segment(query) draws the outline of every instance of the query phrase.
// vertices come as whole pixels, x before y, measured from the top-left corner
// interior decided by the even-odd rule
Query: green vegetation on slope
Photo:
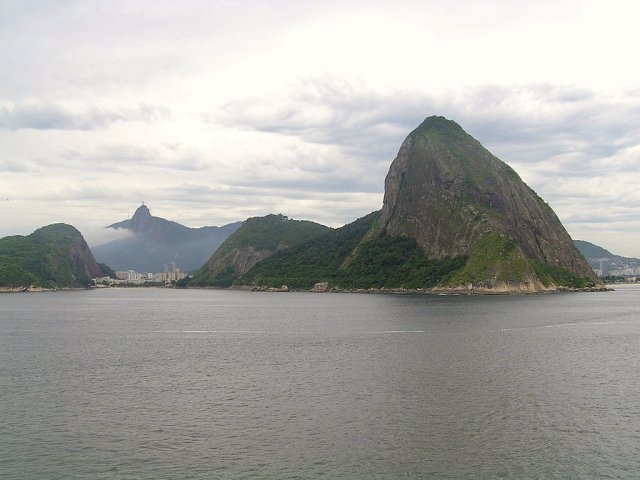
[[[72,286],[85,286],[89,284],[89,278],[84,272],[74,267],[69,258],[70,248],[85,244],[81,235],[74,227],[64,224],[54,224],[39,229],[28,236],[11,236],[0,239],[0,286],[16,287],[34,285],[41,287],[50,288]]]
[[[116,274],[114,270],[109,266],[104,263],[98,262],[97,264],[100,269],[101,273],[102,276],[105,277],[116,278]]]
[[[294,220],[280,214],[272,214],[262,217],[255,217],[247,219],[242,227],[232,234],[220,247],[222,251],[237,248],[246,248],[251,247],[257,250],[264,250],[275,251],[281,248],[298,244],[306,241],[326,232],[329,228],[314,222],[303,220]]]
[[[243,225],[225,240],[207,263],[193,277],[189,285],[196,286],[216,286],[227,287],[240,282],[239,276],[247,272],[241,264],[252,264],[277,252],[282,251],[311,240],[326,233],[331,228],[310,221],[300,220],[293,220],[283,215],[272,214],[262,217],[253,217],[245,221]]]
[[[368,231],[373,223],[379,216],[379,212],[374,212],[345,226],[328,232],[309,241],[278,253],[260,262],[245,275],[235,280],[236,283],[254,284],[268,286],[279,286],[285,284],[291,288],[310,288],[316,283],[334,278],[345,259],[353,250]]]
[[[452,259],[428,260],[414,239],[404,237],[393,237],[385,235],[360,243],[379,216],[379,212],[374,212],[350,224],[286,251],[281,252],[259,263],[243,277],[237,279],[237,283],[250,283],[262,286],[275,286],[286,285],[292,288],[311,288],[315,283],[326,281],[339,288],[426,288],[434,286],[453,271],[461,267],[467,260],[463,257]],[[345,267],[345,261],[358,246],[354,256]]]
[[[494,281],[512,284],[526,282],[527,273],[533,272],[545,286],[554,285],[571,288],[580,288],[593,287],[596,283],[589,279],[581,277],[565,269],[531,260],[527,261],[513,239],[507,235],[491,233],[487,235],[475,245],[465,266],[453,274],[445,282],[450,285],[483,284]]]
[[[490,280],[503,281],[509,283],[522,283],[525,279],[525,274],[528,268],[526,260],[522,256],[514,240],[506,234],[489,233],[475,244],[465,266],[450,277],[447,283],[454,285],[479,284]]]
[[[335,280],[336,284],[343,288],[407,288],[412,289],[433,287],[442,281],[465,264],[466,257],[447,258],[431,260],[426,257],[423,250],[419,247],[415,240],[407,237],[395,237],[383,235],[374,239],[361,244],[356,256],[346,269],[340,271]]]
[[[572,288],[587,288],[595,286],[595,282],[589,278],[580,277],[573,273],[565,269],[555,266],[543,264],[539,262],[532,261],[531,264],[533,269],[542,282],[546,286],[552,284]]]

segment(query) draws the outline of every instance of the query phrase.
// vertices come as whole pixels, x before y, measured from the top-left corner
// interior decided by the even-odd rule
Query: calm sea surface
[[[206,290],[120,289],[76,292],[0,295],[0,479],[220,479],[573,478],[640,478],[640,288],[631,286],[607,293],[477,297],[286,293],[278,294]]]

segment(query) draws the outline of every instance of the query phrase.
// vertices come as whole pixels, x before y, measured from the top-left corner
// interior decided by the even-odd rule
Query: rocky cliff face
[[[70,262],[72,271],[77,272],[91,279],[102,275],[102,272],[86,242],[82,236],[81,238],[81,242],[71,245],[68,250],[68,258]]]
[[[73,226],[65,224],[54,224],[37,230],[30,236],[35,242],[39,243],[48,254],[45,262],[53,272],[68,272],[70,285],[82,277],[93,278],[101,275],[101,270],[98,265],[82,234]]]
[[[514,170],[494,156],[457,124],[442,117],[429,117],[406,138],[385,179],[385,195],[380,221],[371,235],[405,236],[415,239],[430,259],[465,256],[470,258],[464,269],[451,277],[447,286],[469,290],[538,291],[558,288],[561,270],[595,284],[599,281],[550,207],[522,181]]]
[[[227,271],[232,271],[234,275],[242,275],[249,271],[256,264],[272,255],[274,251],[263,249],[257,249],[252,246],[242,248],[235,247],[228,250],[226,249],[213,255],[209,262],[206,263],[206,268],[212,276],[216,276],[221,273]]]

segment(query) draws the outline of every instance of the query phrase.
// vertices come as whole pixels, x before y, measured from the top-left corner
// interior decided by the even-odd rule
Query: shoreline
[[[272,293],[313,293],[336,294],[371,294],[394,295],[419,295],[452,296],[480,296],[533,295],[563,293],[586,293],[616,291],[610,284],[599,287],[571,288],[565,287],[538,291],[453,288],[449,289],[441,288],[420,288],[416,289],[396,288],[360,288],[344,289],[333,287],[325,290],[309,289],[296,289],[246,285],[227,287],[210,286],[196,287],[172,287],[171,290],[221,290]],[[29,287],[0,287],[0,293],[35,293],[81,291],[140,288],[149,289],[167,289],[167,287],[149,286],[139,285],[134,287],[104,287],[98,288],[94,286],[84,288],[78,287],[51,288]]]

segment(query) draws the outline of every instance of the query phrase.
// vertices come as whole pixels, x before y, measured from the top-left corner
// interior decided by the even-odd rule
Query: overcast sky
[[[126,218],[144,201],[153,214],[191,226],[220,225],[273,212],[338,227],[381,207],[384,177],[404,137],[428,115],[443,115],[455,121],[511,167],[554,209],[573,238],[591,241],[622,255],[640,257],[640,63],[637,56],[640,4],[634,1],[344,1],[231,1],[0,0],[0,235],[25,234],[54,221],[74,224],[93,245],[105,241],[104,226]]]

